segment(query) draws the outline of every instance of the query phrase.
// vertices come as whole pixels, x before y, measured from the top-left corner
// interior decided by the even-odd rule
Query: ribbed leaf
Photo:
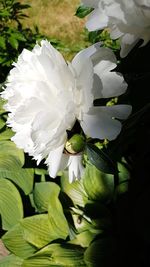
[[[17,171],[15,170],[21,167],[21,166],[20,162],[17,157],[16,157],[12,155],[10,155],[6,153],[0,153],[0,169],[4,170],[8,170],[13,171],[11,170]]]
[[[49,204],[55,196],[58,197],[58,194],[60,190],[57,184],[56,184],[52,182],[42,182],[40,183],[35,183],[34,191],[33,192],[33,196],[34,202],[38,211],[41,212],[49,211],[48,210],[48,206]]]
[[[11,129],[7,128],[6,127],[6,131],[5,129],[4,131],[0,133],[0,141],[3,141],[10,140],[10,139],[14,134]]]
[[[83,184],[86,192],[90,200],[94,200],[109,201],[112,197],[114,189],[114,180],[113,175],[104,173],[99,171],[94,165],[87,164],[86,167],[83,177]]]
[[[71,199],[75,205],[78,205],[84,207],[88,200],[88,196],[84,188],[83,184],[83,180],[81,179],[80,181],[78,180],[72,183],[69,183],[68,172],[63,172],[63,174],[61,178],[61,185],[62,191],[66,193]]]
[[[23,259],[20,258],[14,255],[10,255],[6,257],[1,260],[0,261],[0,267],[22,267],[22,265]]]
[[[1,141],[0,144],[0,155],[2,159],[3,157],[3,161],[5,160],[6,162],[8,154],[10,156],[11,156],[15,157],[18,161],[19,164],[20,162],[20,166],[23,166],[24,162],[24,154],[22,150],[17,148],[16,146],[13,142],[9,141]],[[0,161],[0,168],[1,166],[1,159]]]
[[[38,248],[41,248],[49,243],[54,240],[60,238],[57,233],[54,232],[52,226],[49,221],[48,214],[43,214],[41,215],[36,215],[29,217],[26,218],[21,221],[21,226],[23,230],[23,235],[24,239],[30,243],[34,246]]]
[[[76,238],[68,242],[71,244],[78,245],[79,245],[85,248],[86,247],[90,246],[89,245],[95,237],[96,237],[97,233],[94,233],[89,230],[85,230],[87,231],[81,232],[81,233],[76,235]]]
[[[11,166],[10,170],[9,170],[5,168],[4,169],[0,168],[0,178],[7,178],[11,180],[21,188],[27,196],[32,190],[33,188],[34,173],[34,169],[25,169],[18,167],[19,168],[14,168],[14,166]]]
[[[16,224],[22,219],[23,215],[23,210],[22,201],[19,193],[17,189],[9,180],[1,178],[0,181],[0,212],[2,219],[2,227],[4,230],[8,230],[9,229],[14,225]]]
[[[5,120],[4,122],[3,118],[0,117],[0,131],[5,125]],[[0,134],[1,136],[1,132]]]
[[[2,239],[6,247],[13,253],[18,256],[22,258],[26,258],[32,255],[36,250],[34,246],[33,246],[25,240],[23,236],[24,232],[20,224],[17,224],[6,233],[3,235]]]
[[[59,198],[58,199],[60,188],[51,199],[48,206],[48,215],[49,219],[52,229],[52,230],[58,237],[59,238],[66,239],[66,238],[69,233],[69,229],[67,221],[63,212],[63,209],[61,204]]]
[[[4,100],[0,97],[0,114],[2,114],[6,112],[4,108],[3,107],[6,101]]]
[[[50,245],[49,245],[38,252],[33,256],[28,259],[25,260],[23,264],[23,267],[49,267],[49,266],[72,267],[86,266],[83,259],[83,255],[84,251],[81,247],[69,244],[64,245],[58,244],[52,244]]]

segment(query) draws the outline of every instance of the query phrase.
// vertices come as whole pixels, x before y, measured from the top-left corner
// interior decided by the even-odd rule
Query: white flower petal
[[[119,118],[127,118],[131,111],[131,106],[121,105],[117,108],[109,107],[94,107],[89,114],[84,114],[83,119],[81,123],[81,125],[86,135],[90,136],[93,138],[105,139],[111,140],[115,139],[120,132],[121,130],[121,124],[118,120],[114,119],[114,117]]]
[[[81,3],[86,6],[89,7],[93,7],[94,8],[98,7],[99,0],[82,0]]]
[[[88,16],[88,21],[86,22],[86,26],[89,31],[94,31],[100,29],[106,28],[108,23],[108,19],[106,15],[104,13],[100,12],[100,11],[98,8],[96,9],[90,13],[89,18]]]
[[[73,155],[75,156],[71,156],[69,157],[68,166],[69,178],[69,182],[71,183],[76,180],[81,178],[83,173],[84,169],[82,162],[82,155]]]
[[[127,85],[125,81],[124,80],[123,76],[118,73],[114,72],[111,72],[107,73],[107,72],[103,74],[101,78],[103,87],[102,94],[103,97],[106,98],[118,96],[124,93],[125,93],[126,89],[127,89]]]
[[[127,34],[122,37],[121,38],[121,49],[120,56],[123,58],[127,56],[128,54],[137,43],[138,43],[139,40],[140,39],[135,36],[130,34]]]
[[[92,5],[92,1],[87,1],[87,6],[92,6],[94,10],[88,17],[88,22],[87,20],[86,25],[89,31],[108,28],[113,39],[120,38],[121,42],[121,57],[126,56],[140,39],[144,40],[143,45],[145,45],[150,39],[150,5],[149,0],[128,0],[124,1],[120,0],[99,0],[98,6],[94,4]],[[86,0],[85,3],[86,5]]]
[[[93,96],[92,92],[93,82],[93,65],[91,59],[87,57],[85,57],[84,53],[80,52],[80,53],[76,55],[72,62],[72,66],[76,72],[76,76],[78,77],[76,81],[76,87],[75,94],[74,96],[78,111],[77,112],[77,118],[79,118],[79,120],[81,116],[81,112],[88,112],[89,108],[92,106],[93,102]]]
[[[56,177],[62,163],[62,156],[63,156],[62,154],[64,149],[64,145],[62,145],[56,149],[51,151],[48,156],[45,162],[48,166],[49,174],[52,178],[55,178]],[[69,159],[67,158],[66,158],[67,160]],[[64,156],[63,159],[64,161]]]

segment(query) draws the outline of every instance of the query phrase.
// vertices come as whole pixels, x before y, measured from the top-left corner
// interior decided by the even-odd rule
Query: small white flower
[[[111,38],[114,39],[120,38],[121,44],[121,56],[124,57],[128,54],[138,41],[141,39],[144,41],[142,45],[145,45],[150,39],[150,1],[148,0],[106,0],[93,1],[91,0],[82,0],[82,3],[87,6],[93,7],[94,9],[90,15],[89,14],[88,20],[86,25],[89,31],[92,31],[108,27],[110,31]]]
[[[82,172],[81,161],[81,156],[69,156],[63,153],[64,147],[67,140],[67,130],[71,130],[76,120],[80,122],[82,128],[86,135],[102,139],[107,138],[110,140],[115,139],[121,129],[121,122],[113,118],[124,119],[131,113],[131,107],[127,105],[118,105],[110,107],[93,107],[93,100],[97,98],[101,98],[117,96],[125,92],[127,86],[122,76],[115,72],[110,71],[116,67],[116,58],[110,49],[100,48],[98,44],[84,50],[75,56],[72,62],[67,64],[60,53],[55,49],[51,45],[48,41],[42,41],[41,45],[36,45],[32,52],[24,49],[18,59],[18,63],[14,63],[14,67],[10,72],[6,89],[2,92],[2,97],[8,101],[4,108],[9,112],[7,122],[8,126],[12,128],[15,133],[12,139],[18,146],[39,162],[45,158],[49,169],[49,173],[51,177],[56,177],[58,171],[68,166],[70,175],[69,179],[71,181],[80,176]]]

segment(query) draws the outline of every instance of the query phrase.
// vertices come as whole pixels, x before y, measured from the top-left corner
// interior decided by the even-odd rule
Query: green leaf
[[[23,210],[22,201],[19,193],[15,186],[9,181],[1,178],[0,181],[0,212],[2,219],[2,227],[4,230],[8,230],[9,229],[14,225],[16,224],[22,219],[23,215]]]
[[[59,188],[55,183],[51,182],[43,182],[39,183],[35,183],[35,185],[33,193],[33,199],[37,209],[39,212],[43,212],[48,211],[48,206],[50,202],[51,202],[54,197],[55,199],[55,193],[57,197],[58,196],[57,191],[58,193],[60,189]]]
[[[10,169],[10,170],[0,168],[0,178],[6,178],[11,180],[12,181],[22,189],[27,196],[31,192],[33,188],[34,174],[34,169],[23,169],[19,167],[18,168],[14,168],[13,165]]]
[[[118,172],[119,179],[119,183],[121,183],[129,180],[130,178],[130,174],[128,170],[123,163],[118,163],[118,167],[119,173]]]
[[[83,259],[83,255],[84,251],[83,248],[80,247],[75,245],[67,244],[62,245],[60,244],[50,244],[36,253],[31,257],[25,260],[23,266],[24,267],[47,267],[52,266],[69,267],[73,267],[86,266]]]
[[[9,140],[5,141],[1,141],[0,144],[0,154],[1,158],[0,163],[0,168],[4,163],[6,160],[6,163],[9,155],[9,163],[10,161],[12,155],[12,161],[16,161],[17,166],[23,166],[24,164],[24,155],[23,150],[20,149],[16,147],[16,146],[12,141],[8,141]],[[14,162],[13,163],[14,165]]]
[[[21,226],[20,224],[21,223],[17,224],[13,227],[6,233],[3,235],[2,239],[6,247],[13,253],[17,256],[22,258],[26,258],[30,256],[34,253],[35,253],[36,249],[36,248],[29,243],[24,239],[24,231]]]
[[[76,14],[75,15],[80,18],[84,18],[86,16],[90,13],[92,12],[93,8],[84,6],[85,5],[82,5],[78,7],[76,11]]]
[[[23,41],[23,42],[27,41],[23,34],[18,32],[14,32],[13,35],[13,37],[19,41]]]
[[[0,130],[4,127],[6,123],[5,123],[4,119],[0,117]],[[0,134],[1,136],[1,132]]]
[[[0,141],[4,141],[12,139],[11,138],[14,134],[12,130],[8,128],[7,127],[5,131],[4,129],[4,131],[0,133]]]
[[[19,43],[17,39],[16,39],[14,35],[11,35],[8,39],[9,42],[12,47],[17,50],[19,45]]]
[[[2,49],[6,49],[6,41],[5,37],[1,36],[0,37],[0,46]]]
[[[111,174],[115,174],[117,172],[117,168],[115,163],[113,161],[103,150],[98,148],[94,145],[90,143],[87,143],[86,147],[87,155],[91,163],[98,169],[104,172],[105,173]]]
[[[89,230],[88,230],[81,232],[82,233],[76,235],[76,238],[68,242],[70,244],[79,245],[83,247],[84,248],[88,247],[92,241],[97,235],[97,233],[94,233]]]
[[[20,258],[14,255],[10,255],[6,257],[5,257],[1,260],[0,261],[0,267],[22,267],[22,265],[23,259]]]
[[[58,197],[60,192],[60,187],[56,188],[55,189],[53,196],[50,201],[48,207],[48,215],[49,219],[52,229],[52,230],[58,237],[59,238],[66,239],[69,233],[69,229],[67,221],[65,217],[61,203]]]
[[[112,198],[114,190],[114,179],[113,175],[104,173],[99,171],[94,165],[88,164],[87,164],[84,172],[83,179],[83,184],[86,192],[90,200],[95,200],[93,201],[99,200],[103,202],[109,202]]]
[[[101,266],[102,267],[115,266],[115,261],[117,256],[116,251],[116,243],[114,239],[110,236],[111,237],[104,237],[93,242],[91,244],[87,249],[85,252],[84,257],[85,263],[86,263],[88,267],[97,267]]]
[[[20,161],[14,156],[10,155],[6,153],[0,153],[0,169],[4,170],[8,170],[12,171],[12,170],[16,171],[16,169],[21,167],[20,165]]]
[[[74,205],[78,205],[82,207],[86,204],[88,200],[88,196],[84,188],[83,184],[83,180],[81,178],[80,182],[79,180],[72,182],[74,183],[69,183],[68,171],[65,172],[64,170],[62,177],[61,175],[61,187],[62,191],[66,193],[70,198],[73,201]]]
[[[3,100],[0,96],[0,114],[2,114],[6,112],[4,108],[3,107],[6,102],[7,101]],[[3,85],[2,84],[2,86],[3,86]]]
[[[21,221],[21,225],[23,230],[23,236],[25,240],[34,246],[38,248],[41,248],[46,245],[52,241],[56,239],[61,238],[57,233],[53,231],[53,228],[49,221],[48,214],[39,214],[41,215],[36,215],[29,217],[26,218]],[[55,218],[54,219],[55,221]]]

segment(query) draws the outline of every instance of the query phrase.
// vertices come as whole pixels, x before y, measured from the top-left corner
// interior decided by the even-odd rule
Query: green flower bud
[[[80,152],[84,149],[85,143],[85,139],[82,135],[78,134],[76,134],[72,136],[66,143],[65,148],[67,151],[68,152],[72,154],[75,154]]]

